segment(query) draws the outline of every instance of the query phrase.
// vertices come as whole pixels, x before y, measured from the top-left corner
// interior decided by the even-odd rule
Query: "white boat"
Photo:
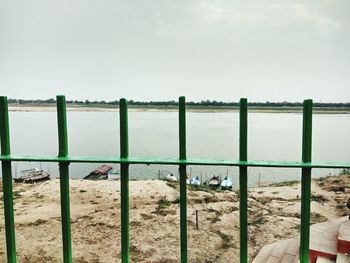
[[[201,185],[201,182],[199,177],[197,176],[191,179],[191,183],[189,184],[197,186]]]
[[[232,180],[230,179],[226,176],[222,181],[221,183],[221,187],[223,190],[227,190],[227,189],[231,190],[232,188]]]
[[[167,174],[166,179],[168,181],[176,182],[178,179],[173,173],[169,173],[171,174]]]

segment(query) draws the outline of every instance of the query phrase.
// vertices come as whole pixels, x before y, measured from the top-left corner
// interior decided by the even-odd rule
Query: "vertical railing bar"
[[[248,208],[247,201],[247,166],[239,166],[239,182],[240,204],[240,263],[248,263]],[[240,101],[240,122],[239,143],[240,141],[239,148],[239,155],[240,161],[247,161],[247,135],[248,125],[247,121],[248,117],[247,108],[247,99],[243,98]]]
[[[71,229],[70,226],[70,208],[69,185],[69,162],[59,162],[60,183],[61,215],[62,231],[63,253],[63,259],[64,263],[71,263],[72,261]],[[66,103],[65,96],[60,95],[56,97],[57,99],[57,112],[58,134],[58,140],[59,146],[58,157],[68,157],[68,143],[67,128],[66,107]]]
[[[14,220],[13,199],[12,170],[11,165],[11,161],[2,161],[3,200],[4,204],[5,227],[6,239],[7,261],[10,263],[16,263],[16,253],[15,230]],[[8,104],[7,97],[1,96],[0,99],[0,131],[1,151],[1,155],[10,155],[10,136],[9,127],[8,108]]]
[[[300,245],[300,263],[309,263],[309,250],[310,228],[310,209],[311,187],[311,168],[302,168],[301,191],[301,222]],[[302,161],[308,163],[306,162],[311,162],[312,156],[312,110],[313,104],[312,100],[305,100],[303,104],[303,117],[302,152]]]
[[[180,177],[180,233],[181,263],[188,263],[187,230],[187,195],[186,191],[187,169],[186,165],[179,165]],[[179,99],[179,160],[186,160],[187,156],[186,155],[186,106],[185,97],[181,96]]]
[[[121,182],[120,180],[121,188],[121,251],[122,263],[128,263],[130,259],[129,251],[130,253],[129,244],[129,163],[120,163],[121,171]],[[126,159],[129,157],[128,136],[128,120],[127,99],[122,98],[119,103],[120,125],[120,157]]]

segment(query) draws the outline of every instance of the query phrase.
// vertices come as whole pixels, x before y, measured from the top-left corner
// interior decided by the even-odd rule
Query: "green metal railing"
[[[247,99],[240,99],[240,131],[239,160],[229,160],[187,159],[186,152],[186,108],[185,97],[179,97],[179,159],[159,159],[133,158],[129,157],[128,144],[128,116],[127,103],[126,99],[121,99],[119,104],[120,124],[120,157],[86,157],[68,156],[66,105],[65,96],[57,96],[57,112],[59,145],[58,156],[22,156],[12,155],[10,149],[10,139],[7,97],[0,97],[0,128],[1,150],[0,158],[2,166],[3,193],[7,256],[8,262],[12,263],[16,262],[15,226],[14,221],[11,161],[30,162],[34,161],[47,162],[59,162],[62,233],[64,263],[72,263],[72,253],[70,221],[69,174],[69,163],[119,163],[121,172],[121,258],[123,263],[130,262],[129,253],[129,164],[143,164],[178,165],[180,172],[180,247],[181,263],[188,263],[187,228],[187,204],[186,181],[186,169],[188,165],[235,166],[239,168],[240,214],[240,263],[248,263],[248,203],[247,189],[248,167],[264,167],[297,168],[302,170],[300,249],[300,262],[304,263],[309,262],[310,205],[311,189],[311,168],[350,168],[350,163],[331,163],[327,162],[319,163],[311,162],[312,136],[312,100],[305,100],[303,107],[303,125],[302,162],[248,161],[247,142],[248,120]]]

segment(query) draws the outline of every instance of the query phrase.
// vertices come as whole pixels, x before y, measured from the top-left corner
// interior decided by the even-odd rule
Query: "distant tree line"
[[[300,102],[271,102],[267,101],[265,102],[249,102],[248,104],[249,106],[264,107],[300,107],[304,104]],[[239,106],[239,102],[225,102],[213,100],[203,100],[199,102],[188,101],[186,105],[193,106]],[[173,100],[171,101],[149,101],[147,102],[143,101],[139,101],[129,100],[128,103],[130,105],[145,106],[174,106],[178,105],[178,102]],[[53,104],[57,102],[54,98],[46,99],[38,99],[34,100],[26,99],[12,99],[12,98],[7,101],[12,104]],[[104,100],[100,101],[78,100],[67,100],[67,104],[78,105],[119,105],[119,101],[117,100],[107,102]],[[325,107],[346,108],[350,107],[350,103],[327,103],[315,102],[314,105],[316,107]]]

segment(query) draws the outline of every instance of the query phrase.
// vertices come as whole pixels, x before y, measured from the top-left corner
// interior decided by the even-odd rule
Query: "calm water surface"
[[[249,144],[248,155],[251,160],[297,161],[301,159],[301,145],[302,115],[297,113],[249,113],[249,132],[248,136]],[[239,124],[238,113],[219,112],[215,113],[209,113],[187,112],[187,140],[188,158],[238,159],[238,140]],[[119,121],[117,112],[67,112],[68,124],[69,148],[70,155],[119,156]],[[131,112],[129,114],[129,134],[130,156],[137,157],[178,157],[178,112]],[[10,112],[11,146],[13,154],[50,155],[56,155],[58,145],[56,117],[56,112]],[[322,114],[313,116],[313,161],[350,161],[349,155],[350,151],[350,115],[335,115]],[[300,180],[300,169],[249,168],[249,185],[255,185],[260,177],[262,181]],[[223,176],[228,174],[238,186],[238,168],[195,166],[190,166],[189,170],[193,176],[200,175],[203,179],[208,178],[215,174]],[[168,171],[177,172],[176,166],[160,166],[132,165],[130,170],[132,179],[157,178],[159,168],[164,175]],[[58,165],[54,163],[13,163],[14,177],[21,170],[34,167],[47,169],[54,177],[58,176]],[[71,178],[82,178],[99,165],[97,164],[70,164]],[[340,170],[329,170],[313,169],[313,176],[317,177],[336,173]],[[119,165],[113,165],[116,169]]]

